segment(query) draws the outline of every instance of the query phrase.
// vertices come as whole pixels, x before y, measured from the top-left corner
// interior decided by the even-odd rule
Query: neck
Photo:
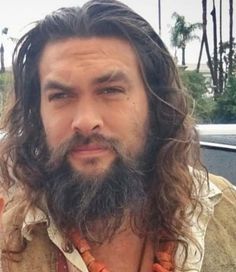
[[[120,230],[109,240],[101,244],[90,243],[92,255],[100,262],[104,263],[108,270],[114,272],[126,271],[127,272],[141,272],[152,271],[152,267],[154,259],[154,249],[151,240],[147,237],[141,237],[134,233],[132,229],[129,224],[124,224]]]

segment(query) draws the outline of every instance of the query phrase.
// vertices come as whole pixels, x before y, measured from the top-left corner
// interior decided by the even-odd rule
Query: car
[[[236,124],[201,124],[196,126],[200,136],[201,154],[203,163],[207,168],[209,172],[214,174],[223,176],[229,180],[236,186]]]

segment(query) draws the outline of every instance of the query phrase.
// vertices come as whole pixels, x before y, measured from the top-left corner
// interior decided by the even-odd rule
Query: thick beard
[[[148,190],[152,174],[154,159],[154,153],[153,142],[149,136],[147,143],[142,153],[133,158],[129,158],[123,155],[116,144],[110,143],[113,148],[117,153],[117,157],[108,170],[100,176],[90,177],[81,174],[78,170],[74,170],[68,163],[66,154],[73,146],[72,142],[80,142],[80,140],[71,140],[69,145],[62,147],[59,156],[57,151],[51,154],[47,169],[48,175],[45,190],[47,203],[50,214],[57,226],[62,232],[67,233],[76,230],[85,238],[90,241],[101,243],[112,238],[122,225],[127,215],[131,223],[136,226],[141,225],[144,221],[141,215],[145,213],[148,201]],[[100,142],[107,142],[107,140],[95,136],[95,139]],[[96,230],[94,233],[94,225]]]

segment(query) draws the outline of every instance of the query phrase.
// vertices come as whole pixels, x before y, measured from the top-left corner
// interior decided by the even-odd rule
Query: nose
[[[95,104],[96,103],[88,103],[84,101],[82,104],[82,102],[78,105],[73,117],[72,124],[71,124],[73,133],[74,132],[79,132],[85,134],[90,134],[94,132],[97,132],[101,130],[103,126],[103,121],[100,113]]]

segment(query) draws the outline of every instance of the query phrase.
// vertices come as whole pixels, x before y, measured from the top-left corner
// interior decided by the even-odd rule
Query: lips
[[[107,148],[101,145],[95,144],[90,144],[86,145],[81,145],[77,147],[72,150],[72,153],[81,154],[81,155],[84,154],[94,154],[102,152],[107,151]]]

